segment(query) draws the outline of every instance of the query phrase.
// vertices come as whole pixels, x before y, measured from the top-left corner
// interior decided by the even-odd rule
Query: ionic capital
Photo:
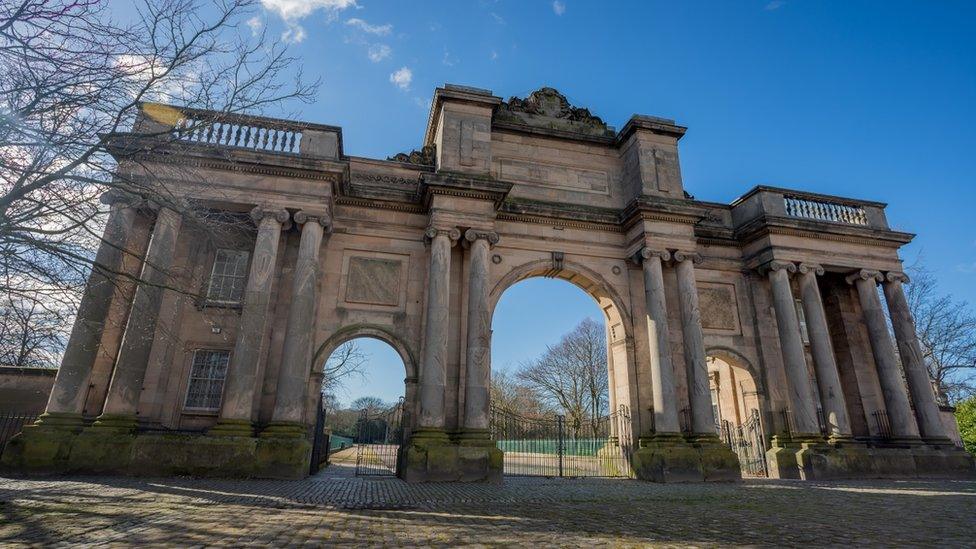
[[[671,253],[666,250],[662,250],[645,247],[636,253],[634,257],[635,262],[639,264],[648,259],[655,257],[659,257],[662,262],[667,261],[671,259]]]
[[[845,280],[849,284],[853,284],[858,280],[865,280],[865,281],[873,279],[877,283],[881,283],[884,279],[883,275],[878,271],[874,270],[863,269],[847,276]]]
[[[317,223],[322,226],[325,232],[330,232],[332,228],[331,220],[328,215],[308,213],[303,210],[294,214],[293,219],[296,224],[303,225],[309,222],[313,223]]]
[[[797,272],[797,265],[791,261],[773,260],[759,267],[760,273],[767,274],[770,272],[774,272],[785,271],[788,275]]]
[[[822,276],[825,274],[825,270],[822,266],[818,264],[808,263],[801,263],[798,268],[798,272],[805,275],[806,274],[811,273],[816,276]]]
[[[451,246],[457,243],[461,236],[460,231],[456,228],[441,228],[433,226],[429,226],[425,231],[425,238],[427,241],[431,241],[439,236],[446,236],[450,241]]]
[[[910,283],[910,277],[903,272],[894,271],[890,271],[886,273],[885,278],[888,282],[895,282],[903,284],[907,284]]]
[[[274,209],[276,208],[257,206],[250,211],[250,216],[254,222],[258,224],[267,219],[272,219],[280,224],[282,224],[289,220],[290,215],[286,209],[282,208]]]
[[[142,197],[116,189],[111,189],[100,195],[100,203],[111,206],[117,204],[134,208],[144,207],[146,201]]]
[[[468,244],[474,243],[476,240],[481,239],[486,240],[490,247],[495,245],[501,240],[497,232],[472,229],[467,229],[464,234],[465,243]]]
[[[680,262],[678,263],[691,260],[693,264],[698,264],[702,263],[703,259],[699,253],[695,252],[688,252],[678,250],[680,251],[675,251],[672,255],[675,261]]]

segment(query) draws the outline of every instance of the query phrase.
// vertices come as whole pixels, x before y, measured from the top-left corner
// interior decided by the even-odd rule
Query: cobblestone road
[[[352,477],[347,466],[332,467],[306,481],[248,481],[80,477],[51,479],[17,479],[0,477],[0,546],[45,545],[290,545],[316,544],[364,546],[591,546],[694,545],[877,545],[960,546],[976,544],[976,482],[944,481],[809,483],[754,480],[722,485],[658,485],[625,480],[508,478],[503,485],[408,485],[391,478],[366,480]]]

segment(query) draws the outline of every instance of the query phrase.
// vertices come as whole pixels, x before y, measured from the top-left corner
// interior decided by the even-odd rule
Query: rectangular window
[[[218,249],[216,253],[207,295],[208,302],[220,304],[239,304],[242,300],[247,277],[247,272],[249,253],[245,251],[226,249]]]
[[[229,351],[221,350],[201,350],[194,351],[185,404],[185,408],[192,409],[214,411],[219,410],[224,382],[229,362]]]

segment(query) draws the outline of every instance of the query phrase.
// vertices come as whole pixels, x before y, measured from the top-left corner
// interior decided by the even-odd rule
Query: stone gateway
[[[591,294],[605,313],[611,410],[628,409],[632,474],[654,482],[739,479],[747,463],[719,433],[754,429],[763,467],[771,477],[813,479],[974,475],[973,457],[951,443],[916,340],[898,251],[914,236],[888,227],[882,203],[759,186],[729,205],[699,201],[684,191],[677,146],[686,129],[671,120],[637,114],[618,132],[550,87],[506,102],[485,89],[448,85],[435,91],[422,147],[381,160],[345,155],[340,127],[146,104],[132,132],[176,137],[120,159],[120,170],[172,192],[172,205],[114,192],[103,197],[111,208],[97,262],[107,268],[92,273],[44,415],[6,446],[1,467],[14,471],[297,478],[307,475],[324,362],[341,343],[362,335],[382,339],[399,351],[405,366],[403,433],[396,470],[407,481],[490,481],[500,479],[505,456],[493,440],[489,388],[492,313],[503,291],[520,280],[538,276],[565,279]],[[196,223],[180,203],[228,221],[217,230]]]

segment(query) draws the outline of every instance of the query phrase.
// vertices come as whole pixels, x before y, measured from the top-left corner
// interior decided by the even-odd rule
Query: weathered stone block
[[[654,482],[672,483],[677,482],[700,482],[704,480],[701,455],[694,447],[683,442],[667,442],[641,441],[641,446],[634,454],[632,461],[634,472],[638,479]]]
[[[0,458],[0,471],[22,473],[49,474],[65,473],[68,469],[68,462],[72,444],[78,434],[70,430],[64,430],[33,425],[24,427],[23,432],[8,441]]]

